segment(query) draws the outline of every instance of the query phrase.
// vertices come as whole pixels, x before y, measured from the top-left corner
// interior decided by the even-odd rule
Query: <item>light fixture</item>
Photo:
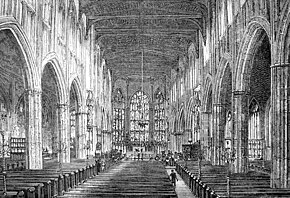
[[[141,116],[141,118],[138,123],[138,124],[143,130],[148,124],[145,120],[145,110],[144,93],[144,74],[143,70],[144,64],[143,66],[144,62],[143,51],[142,49],[141,56],[141,75],[142,79],[141,84],[141,91],[142,95],[141,93],[139,100],[138,110]]]
[[[142,79],[141,84],[141,94],[139,100],[138,110],[141,116],[139,121],[138,124],[143,131],[148,124],[145,120],[145,113],[146,107],[145,109],[144,92],[144,70],[143,72],[144,66],[144,51],[143,46],[141,47],[140,45],[141,33],[143,33],[143,27],[142,25],[143,17],[141,12],[139,12],[138,21],[138,41],[139,49],[141,49],[141,75]],[[140,140],[141,142],[141,137]],[[142,7],[142,4],[141,5]]]

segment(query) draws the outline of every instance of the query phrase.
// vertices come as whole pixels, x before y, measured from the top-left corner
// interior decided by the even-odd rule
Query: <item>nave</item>
[[[166,156],[182,165],[183,160],[188,169],[180,168],[178,171],[195,196],[212,198],[216,196],[230,197],[230,193],[244,197],[290,197],[290,93],[290,0],[94,0],[0,0],[0,193],[21,197],[46,197],[67,196],[81,184],[93,177],[97,178],[99,164],[95,160],[106,159],[106,168],[114,167],[114,159],[120,157],[151,159],[165,161]],[[202,167],[197,172],[188,165],[198,158],[211,163],[213,170]],[[164,172],[152,172],[161,175],[156,178],[165,178]],[[102,186],[104,192],[110,191],[111,186]],[[142,171],[142,162],[137,170]],[[124,189],[131,190],[127,184]]]
[[[91,179],[90,179],[79,186],[68,192],[66,192],[64,196],[57,196],[65,198],[72,197],[92,197],[96,198],[100,197],[121,198],[121,197],[148,198],[158,197],[159,198],[173,198],[177,197],[175,190],[170,181],[169,177],[166,172],[165,168],[162,163],[155,161],[134,161],[131,160],[127,161],[122,161],[107,171],[103,172]]]

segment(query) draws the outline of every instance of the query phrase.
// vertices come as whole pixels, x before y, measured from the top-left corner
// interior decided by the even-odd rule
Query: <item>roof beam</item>
[[[167,14],[165,15],[151,14],[149,15],[142,15],[142,20],[145,19],[200,19],[204,17],[200,14],[193,14],[195,15],[189,14]],[[88,17],[88,19],[91,21],[88,23],[92,24],[102,20],[113,19],[117,18],[128,19],[139,19],[140,17],[140,15],[96,15],[92,17]]]

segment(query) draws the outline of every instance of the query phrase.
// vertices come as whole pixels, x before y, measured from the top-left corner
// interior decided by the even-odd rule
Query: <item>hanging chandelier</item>
[[[144,50],[142,45],[142,48],[141,48],[140,44],[141,34],[139,34],[143,32],[143,30],[142,21],[143,17],[141,13],[140,11],[139,14],[138,21],[139,19],[138,27],[139,31],[138,32],[138,41],[139,49],[141,49],[141,75],[142,79],[141,84],[141,93],[139,97],[139,104],[137,107],[139,112],[140,118],[138,124],[143,131],[148,124],[146,121],[146,105],[144,99],[144,70],[143,72],[144,66]],[[141,139],[140,140],[141,142]]]
[[[141,85],[141,95],[139,97],[139,105],[137,107],[140,114],[140,119],[138,123],[138,124],[140,127],[140,128],[144,129],[148,124],[145,119],[145,113],[146,109],[145,109],[144,92],[144,77],[143,66],[144,62],[143,57],[143,51],[142,49],[141,56],[141,74],[142,78]]]

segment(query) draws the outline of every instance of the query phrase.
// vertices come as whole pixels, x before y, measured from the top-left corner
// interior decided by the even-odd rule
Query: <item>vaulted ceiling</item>
[[[179,57],[186,56],[190,43],[198,43],[199,31],[204,36],[207,18],[206,0],[81,0],[81,12],[84,12],[88,17],[90,26],[93,25],[96,33],[95,37],[96,41],[101,47],[103,56],[106,60],[107,66],[112,70],[114,77],[127,77],[141,75],[141,72],[142,52],[143,54],[144,77],[158,78],[165,75],[169,76],[172,68],[178,65]]]

